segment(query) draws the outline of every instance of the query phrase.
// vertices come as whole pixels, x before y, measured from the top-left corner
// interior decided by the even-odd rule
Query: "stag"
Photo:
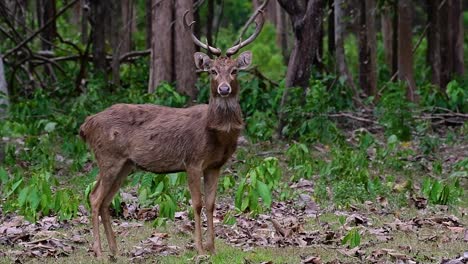
[[[200,71],[209,72],[211,78],[209,103],[185,108],[175,108],[146,104],[116,104],[101,112],[86,118],[80,129],[80,135],[87,143],[94,153],[99,169],[96,184],[90,195],[93,232],[93,252],[98,257],[102,257],[102,252],[99,228],[99,215],[103,224],[111,255],[117,255],[117,244],[111,225],[109,207],[112,200],[124,180],[135,168],[156,173],[187,172],[188,182],[194,212],[195,228],[194,235],[195,247],[199,254],[204,254],[204,250],[214,253],[215,249],[214,240],[215,236],[213,222],[217,184],[221,168],[235,151],[239,135],[243,127],[242,113],[239,103],[239,87],[237,79],[237,72],[250,66],[252,58],[251,51],[242,52],[236,59],[230,57],[254,40],[259,34],[264,23],[263,10],[267,1],[265,1],[247,22],[251,23],[257,18],[255,32],[243,42],[241,39],[226,51],[226,56],[221,56],[221,50],[203,43],[191,32],[194,43],[218,58],[212,59],[206,54],[199,52],[194,54],[196,68]],[[202,209],[201,182],[202,177],[204,186],[204,198],[207,220],[207,238],[205,246],[202,245],[202,233],[200,213]],[[184,25],[190,32],[194,22],[186,23],[187,10],[183,18]]]

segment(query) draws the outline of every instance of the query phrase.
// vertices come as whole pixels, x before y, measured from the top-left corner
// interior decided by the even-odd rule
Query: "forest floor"
[[[405,179],[399,179],[389,196],[354,204],[339,205],[332,203],[316,203],[313,197],[317,176],[307,179],[301,179],[290,185],[296,195],[284,200],[274,199],[271,209],[255,215],[235,211],[233,192],[222,192],[218,198],[215,218],[216,234],[216,254],[212,256],[197,256],[192,242],[193,222],[187,210],[175,212],[175,219],[161,226],[152,226],[158,213],[158,207],[142,208],[138,205],[138,194],[135,186],[127,186],[121,191],[123,214],[113,217],[113,228],[117,236],[119,255],[114,258],[106,257],[109,252],[102,226],[101,236],[105,258],[98,260],[91,254],[92,235],[88,209],[81,204],[77,217],[67,221],[59,221],[57,216],[42,217],[33,224],[16,214],[4,213],[0,205],[0,263],[100,263],[104,262],[127,263],[131,262],[172,263],[404,263],[443,263],[457,259],[465,264],[468,260],[468,199],[466,192],[456,205],[433,205],[421,196],[407,195],[407,205],[400,206],[392,202],[392,195],[396,196]],[[438,155],[453,163],[467,157],[466,138],[448,148],[440,148]],[[284,145],[275,146],[268,143],[260,143],[240,147],[261,155],[276,155],[280,160],[284,160]],[[328,147],[318,144],[312,147],[316,152],[328,151]],[[225,171],[236,170],[232,162]],[[77,192],[83,192],[82,186],[78,184],[75,188]],[[462,179],[461,187],[466,190],[466,179]],[[420,186],[422,177],[412,177],[421,180],[413,185]],[[310,153],[320,157],[321,153]],[[229,216],[236,221],[228,221]],[[270,151],[258,152],[265,149]]]
[[[221,199],[217,206],[216,226],[217,240],[216,255],[209,257],[197,257],[191,240],[193,228],[186,212],[177,212],[175,221],[169,223],[163,227],[152,227],[151,223],[132,219],[113,219],[113,228],[117,235],[120,254],[115,259],[105,258],[101,260],[95,259],[90,251],[92,238],[88,216],[82,216],[70,221],[58,222],[56,217],[45,217],[35,223],[29,223],[20,216],[2,216],[0,256],[0,263],[84,263],[114,262],[118,263],[141,262],[164,263],[397,263],[441,263],[442,260],[455,259],[467,254],[468,236],[468,208],[458,208],[455,212],[443,206],[421,209],[407,208],[392,212],[387,211],[384,205],[371,203],[345,210],[333,210],[319,209],[306,213],[294,208],[294,203],[274,203],[271,213],[252,218],[247,215],[238,215],[236,225],[224,225],[221,218],[226,209],[234,207],[228,198]],[[350,249],[341,243],[343,236],[354,227],[360,234],[360,246]],[[109,252],[104,234],[102,233],[104,254]],[[279,227],[272,223],[279,223]]]

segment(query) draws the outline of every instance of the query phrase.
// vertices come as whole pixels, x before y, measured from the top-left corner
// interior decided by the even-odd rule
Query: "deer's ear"
[[[209,57],[209,56],[201,52],[196,52],[194,55],[195,64],[197,69],[204,71],[209,71],[212,65],[212,61]]]
[[[252,59],[252,52],[250,51],[245,51],[238,56],[237,61],[237,68],[241,70],[245,70],[246,69],[251,65]]]

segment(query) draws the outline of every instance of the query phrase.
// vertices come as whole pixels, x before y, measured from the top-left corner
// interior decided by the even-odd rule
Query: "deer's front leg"
[[[214,244],[215,236],[213,220],[213,214],[215,207],[215,202],[217,187],[218,180],[220,172],[219,169],[213,169],[205,171],[204,176],[204,183],[205,205],[207,217],[208,236],[206,246],[205,248],[212,254],[216,253],[215,252],[215,248]]]
[[[195,246],[197,250],[199,255],[203,255],[204,251],[202,245],[201,218],[200,216],[202,208],[202,203],[200,183],[201,182],[202,170],[198,168],[187,168],[188,179],[188,183],[192,201],[192,205],[194,212],[195,227],[194,238]]]

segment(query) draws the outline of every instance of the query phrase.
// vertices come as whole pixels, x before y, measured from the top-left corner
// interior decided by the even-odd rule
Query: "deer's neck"
[[[222,132],[239,132],[243,127],[242,112],[238,100],[238,98],[234,97],[225,98],[215,97],[210,97],[207,119],[207,128],[215,130]]]

